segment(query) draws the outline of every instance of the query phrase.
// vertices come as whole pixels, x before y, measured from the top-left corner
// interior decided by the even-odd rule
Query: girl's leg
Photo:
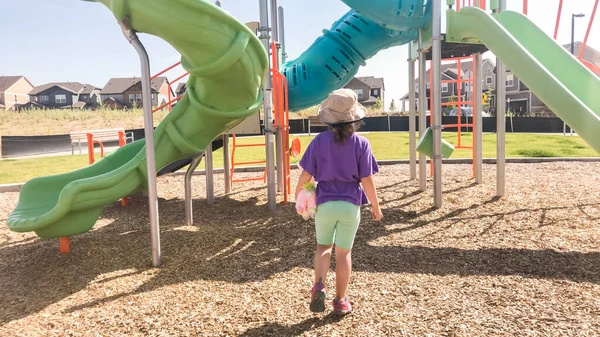
[[[327,273],[330,267],[330,262],[332,250],[332,245],[324,245],[318,244],[315,253],[314,261],[315,281],[314,283],[315,285],[319,283],[325,284]]]
[[[336,275],[336,298],[341,299],[345,298],[350,278],[352,266],[351,257],[351,250],[343,248],[336,246],[335,252],[336,256],[336,265],[335,269]]]

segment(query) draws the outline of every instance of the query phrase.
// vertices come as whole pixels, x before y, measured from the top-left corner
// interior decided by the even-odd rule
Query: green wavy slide
[[[504,11],[497,15],[491,15],[478,8],[465,7],[458,11],[448,11],[446,39],[450,42],[469,42],[479,40],[504,62],[511,71],[554,112],[577,132],[590,146],[600,153],[600,79],[566,50],[552,39],[525,16],[516,12]]]
[[[268,61],[265,49],[252,31],[232,16],[206,1],[167,0],[98,0],[110,9],[118,20],[128,17],[130,26],[136,31],[155,35],[165,40],[181,53],[183,66],[190,74],[187,92],[171,113],[156,127],[155,134],[156,166],[158,170],[175,161],[200,153],[212,140],[223,132],[233,127],[258,110],[262,102],[262,84],[268,71]],[[147,176],[144,140],[140,140],[121,148],[93,165],[71,173],[34,179],[26,183],[21,190],[17,207],[8,217],[7,224],[11,230],[19,232],[33,231],[40,237],[65,237],[85,232],[91,229],[97,220],[104,206],[141,189],[146,188]]]

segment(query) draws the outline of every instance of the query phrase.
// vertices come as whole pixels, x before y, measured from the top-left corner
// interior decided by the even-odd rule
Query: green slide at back
[[[137,31],[158,36],[168,42],[182,54],[182,66],[190,73],[187,92],[171,113],[156,127],[155,134],[156,166],[159,170],[170,163],[201,152],[215,137],[238,124],[261,107],[262,99],[262,85],[268,69],[268,62],[266,52],[254,33],[243,24],[230,15],[206,1],[178,0],[100,0],[103,4],[110,8],[118,20],[127,17],[132,28]],[[37,178],[26,183],[21,190],[17,207],[10,215],[7,222],[9,229],[19,232],[34,231],[41,237],[63,237],[86,232],[93,227],[104,206],[145,187],[147,182],[146,167],[145,142],[141,140],[121,148],[93,165],[77,171],[56,176]]]
[[[480,40],[484,44],[506,64],[508,69],[515,73],[524,84],[564,121],[574,129],[591,147],[600,152],[600,102],[597,94],[600,90],[600,81],[584,66],[559,45],[552,40],[525,17],[512,12],[502,13],[496,19],[479,8],[465,7],[458,11],[448,11],[446,39],[451,42]]]

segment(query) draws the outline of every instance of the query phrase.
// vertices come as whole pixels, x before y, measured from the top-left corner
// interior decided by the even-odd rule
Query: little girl
[[[351,250],[360,221],[360,206],[370,202],[373,220],[380,221],[383,216],[379,206],[373,175],[378,172],[378,167],[367,138],[354,134],[359,124],[366,114],[366,109],[357,102],[357,95],[351,89],[341,89],[332,92],[319,108],[318,114],[320,121],[330,126],[330,131],[318,135],[309,145],[299,164],[304,169],[299,179],[296,190],[296,198],[302,190],[303,185],[314,177],[317,182],[317,210],[315,221],[317,244],[314,261],[315,279],[311,294],[310,310],[314,312],[323,312],[325,308],[326,289],[324,284],[330,265],[330,261],[333,243],[336,247],[336,296],[333,302],[334,313],[345,314],[351,312],[352,308],[346,294],[351,272]]]

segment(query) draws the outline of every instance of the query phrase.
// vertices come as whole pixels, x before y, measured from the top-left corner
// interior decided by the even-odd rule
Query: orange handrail
[[[590,19],[584,40],[581,48],[580,53],[578,59],[582,60],[587,43],[591,30],[595,17],[596,12],[600,1],[596,0],[594,6]]]
[[[174,68],[180,65],[181,63],[182,62],[178,62],[168,67],[156,74],[151,77],[151,80],[153,80],[160,76],[161,75]]]
[[[171,97],[172,85],[190,74],[186,71],[184,74],[178,77],[174,80],[169,82],[168,85],[167,102],[152,110],[153,113],[164,108],[168,106],[170,112],[172,110],[172,104],[180,100],[184,95],[180,95],[172,99]],[[178,62],[164,69],[151,77],[151,81],[155,79],[161,75],[178,66],[182,63]]]

